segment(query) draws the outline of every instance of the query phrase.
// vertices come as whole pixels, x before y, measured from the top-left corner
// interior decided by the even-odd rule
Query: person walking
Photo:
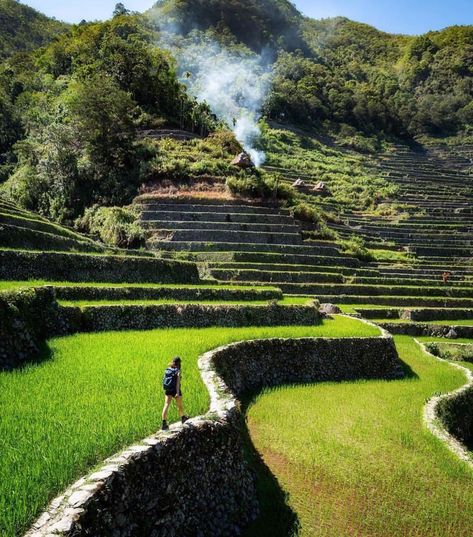
[[[167,420],[169,408],[173,399],[175,400],[182,423],[185,423],[189,418],[184,414],[181,385],[181,357],[175,357],[165,370],[163,381],[163,387],[165,394],[165,401],[162,416],[162,430],[168,430],[169,428]]]

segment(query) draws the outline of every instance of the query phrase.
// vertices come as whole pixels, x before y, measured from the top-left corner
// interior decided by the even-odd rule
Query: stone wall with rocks
[[[25,364],[38,356],[41,346],[47,338],[57,335],[64,335],[70,333],[73,329],[68,318],[64,317],[56,300],[53,288],[46,288],[28,289],[0,293],[0,370],[11,370]]]
[[[279,300],[283,298],[282,292],[276,288],[228,288],[217,285],[206,287],[159,287],[137,286],[122,286],[118,287],[110,286],[55,286],[56,294],[59,300],[73,301],[82,300],[149,300],[170,299],[174,300],[205,301],[219,300],[226,301],[252,301]]]
[[[473,309],[451,309],[441,308],[437,309],[433,308],[434,309],[416,309],[404,310],[401,315],[401,318],[417,322],[442,320],[461,319],[473,319]]]
[[[320,320],[318,308],[310,306],[289,306],[269,305],[265,306],[233,305],[166,304],[158,305],[138,305],[88,306],[81,309],[73,307],[63,307],[64,312],[80,317],[80,325],[76,331],[89,332],[124,330],[147,330],[159,328],[175,328],[184,327],[201,328],[214,326],[225,327],[260,326],[311,325],[317,324]]]
[[[9,280],[20,280],[43,279],[54,281],[125,283],[129,281],[131,275],[134,282],[141,283],[199,283],[198,269],[195,263],[166,260],[148,257],[95,255],[64,253],[15,251],[0,251],[0,279]]]
[[[473,326],[449,325],[437,325],[421,323],[380,323],[379,326],[393,334],[400,335],[408,335],[414,337],[425,336],[454,338],[473,338]]]
[[[391,338],[385,332],[382,337],[346,339],[275,339],[235,343],[204,354],[199,358],[199,368],[210,395],[210,407],[208,415],[189,420],[185,425],[174,425],[169,432],[160,432],[106,461],[102,468],[73,485],[65,494],[56,499],[28,533],[26,537],[49,537],[53,535],[65,537],[98,536],[130,537],[219,536],[230,537],[240,535],[246,526],[258,513],[255,477],[245,457],[241,432],[243,421],[237,396],[243,393],[286,382],[309,382],[323,380],[347,380],[363,378],[399,378],[403,370]],[[297,363],[298,367],[288,367]]]
[[[437,415],[449,433],[451,434],[466,446],[473,450],[473,386],[471,386],[453,397],[447,397],[439,401],[437,408]]]

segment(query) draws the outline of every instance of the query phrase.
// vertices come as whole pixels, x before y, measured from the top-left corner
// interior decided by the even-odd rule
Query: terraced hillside
[[[10,201],[0,197],[0,248],[49,251],[104,252],[104,247],[89,238],[63,226],[51,222],[35,213],[22,209]]]
[[[372,173],[395,186],[396,195],[385,199],[381,211],[356,211],[330,198],[312,195],[312,202],[337,214],[337,223],[328,224],[341,240],[348,240],[355,235],[363,239],[370,251],[382,250],[386,255],[392,253],[392,260],[363,262],[352,256],[341,253],[338,240],[304,240],[307,234],[286,209],[237,200],[221,202],[203,198],[178,199],[147,195],[136,199],[142,210],[143,223],[153,236],[147,244],[154,251],[171,253],[199,261],[205,278],[236,284],[259,284],[270,283],[279,287],[288,295],[315,296],[322,301],[350,305],[473,308],[473,205],[473,178],[465,167],[466,158],[453,151],[434,149],[413,149],[399,145],[376,158],[369,158]],[[288,181],[302,175],[309,193],[304,198],[310,200],[310,188],[319,178],[300,171],[271,166],[272,170],[285,174]],[[447,283],[442,280],[445,272],[450,273]]]

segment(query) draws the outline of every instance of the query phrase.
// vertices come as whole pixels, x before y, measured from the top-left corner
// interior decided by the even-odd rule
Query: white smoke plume
[[[239,52],[228,51],[211,39],[185,39],[185,45],[181,42],[178,50],[172,49],[176,55],[182,80],[188,87],[191,94],[199,101],[205,101],[220,120],[224,121],[233,131],[237,139],[251,157],[256,166],[261,166],[265,160],[265,153],[256,148],[261,134],[259,123],[263,106],[269,92],[272,78],[271,63],[265,59],[265,54],[257,55],[247,51]]]

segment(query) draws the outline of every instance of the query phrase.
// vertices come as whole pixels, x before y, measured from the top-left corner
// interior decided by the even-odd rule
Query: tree
[[[117,3],[113,12],[113,17],[127,15],[131,12],[130,11],[126,9],[123,3]]]

